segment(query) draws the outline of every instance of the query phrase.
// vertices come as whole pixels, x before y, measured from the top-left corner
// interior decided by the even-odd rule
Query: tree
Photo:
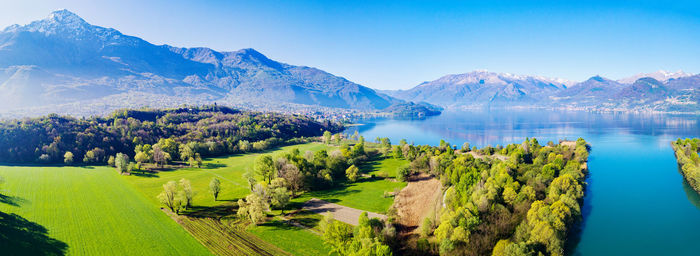
[[[266,200],[256,193],[250,193],[245,199],[239,199],[238,203],[239,207],[237,213],[240,217],[249,219],[253,225],[256,225],[264,220],[266,211],[269,211],[269,205]]]
[[[273,160],[271,156],[269,155],[264,155],[256,159],[255,168],[256,174],[262,177],[264,181],[266,181],[269,185],[272,180],[275,174],[275,168]]]
[[[157,144],[153,146],[153,159],[156,164],[160,163],[162,165],[166,165],[171,158],[170,154],[161,149],[160,145]]]
[[[161,203],[170,209],[170,210],[179,214],[179,211],[182,204],[181,198],[178,195],[177,185],[175,181],[170,181],[163,185],[163,190],[157,197]]]
[[[72,164],[74,160],[74,156],[72,152],[68,151],[64,154],[64,162],[65,164],[70,165]]]
[[[240,140],[238,143],[238,149],[242,152],[246,152],[250,151],[252,147],[250,142],[246,140]]]
[[[199,153],[195,153],[195,157],[196,165],[198,168],[201,168],[203,161],[201,155]]]
[[[190,167],[194,167],[198,164],[197,163],[194,157],[189,157],[187,161]]]
[[[407,166],[402,166],[404,167],[400,167],[397,174],[397,179],[400,181],[407,181],[411,174],[411,169]]]
[[[366,211],[360,215],[358,220],[359,224],[355,228],[354,233],[350,226],[341,222],[334,220],[330,214],[325,215],[323,220],[319,224],[323,232],[324,243],[330,246],[332,250],[331,252],[340,255],[366,255],[387,256],[392,255],[390,247],[382,243],[383,237],[380,237],[383,226],[378,219],[368,219]]]
[[[470,150],[470,144],[467,142],[465,142],[462,146],[462,152],[469,152]]]
[[[257,180],[256,180],[254,175],[251,171],[247,171],[247,172],[243,174],[243,178],[246,179],[247,182],[249,186],[249,190],[253,191],[253,187],[256,183],[257,185]]]
[[[402,158],[402,151],[401,147],[397,145],[398,146],[393,146],[392,153],[392,155],[394,159],[398,159]]]
[[[323,134],[323,140],[325,144],[330,144],[332,137],[332,135],[330,131],[325,131]]]
[[[354,182],[357,180],[359,169],[354,165],[352,165],[346,169],[346,176],[349,181]]]
[[[140,151],[138,152],[137,152],[134,158],[134,159],[139,165],[139,167],[142,163],[149,162],[150,160],[147,154],[147,153]]]
[[[333,135],[334,140],[337,145],[340,145],[342,141],[342,134],[340,133]]]
[[[183,161],[187,161],[194,158],[195,154],[195,153],[190,145],[185,144],[181,144],[179,147],[180,159]]]
[[[121,153],[117,153],[117,154],[113,161],[114,161],[114,165],[118,172],[121,173],[128,172],[129,160],[129,159],[128,155]]]
[[[115,162],[115,158],[114,156],[110,156],[107,163],[108,163],[109,166],[116,167]]]
[[[195,193],[192,188],[191,183],[189,180],[182,178],[179,182],[182,189],[182,193],[184,201],[184,206],[186,209],[191,207],[193,198],[195,194]]]
[[[297,166],[293,164],[284,164],[278,174],[285,179],[289,190],[291,191],[291,196],[294,197],[296,196],[296,192],[300,191],[303,185],[303,174],[299,170]]]
[[[271,205],[276,208],[283,210],[290,201],[290,196],[287,189],[286,185],[286,181],[282,178],[277,178],[273,180],[273,181],[270,187],[271,192],[270,197]]]
[[[216,201],[221,190],[220,184],[220,180],[216,178],[213,178],[210,183],[209,185],[209,189],[213,196],[215,200]]]
[[[164,152],[168,154],[171,158],[170,160],[174,157],[178,157],[179,155],[178,154],[179,144],[172,139],[170,138],[164,139],[162,137],[154,147],[157,146]]]
[[[95,162],[95,155],[93,151],[91,150],[90,150],[86,152],[83,158],[83,162],[86,163],[91,163]]]
[[[421,235],[424,237],[429,237],[432,232],[433,227],[433,223],[430,218],[426,217],[426,219],[425,217],[421,226]]]
[[[352,230],[349,225],[344,224],[332,219],[332,215],[329,214],[330,218],[324,218],[323,231],[323,237],[324,243],[330,246],[333,252],[344,255],[345,249],[350,242],[352,238]]]

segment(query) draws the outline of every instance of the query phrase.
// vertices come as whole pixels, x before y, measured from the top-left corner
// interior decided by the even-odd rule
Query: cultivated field
[[[419,226],[425,217],[429,217],[432,221],[436,220],[442,205],[441,185],[440,181],[425,174],[421,174],[409,183],[396,197],[396,201],[395,205],[399,218],[400,223],[409,230]]]
[[[113,168],[103,167],[14,167],[0,166],[0,174],[6,181],[0,191],[5,199],[0,204],[0,211],[9,214],[14,213],[20,216],[8,215],[2,218],[2,232],[14,231],[9,238],[23,241],[11,241],[14,246],[2,245],[3,255],[22,255],[52,252],[61,253],[63,247],[68,255],[210,255],[209,251],[177,224],[155,207],[140,193],[128,184]],[[47,229],[47,237],[38,235],[41,231],[41,227]],[[21,245],[16,242],[24,242],[29,244]]]

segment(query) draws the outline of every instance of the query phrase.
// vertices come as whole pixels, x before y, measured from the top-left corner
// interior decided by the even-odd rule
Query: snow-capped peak
[[[5,32],[18,31],[24,31],[44,33],[48,35],[54,34],[71,35],[84,35],[93,33],[96,29],[76,14],[64,9],[52,12],[44,19],[32,22],[25,26],[12,26],[5,29]]]
[[[60,10],[52,12],[47,18],[47,20],[51,20],[57,22],[65,24],[79,24],[86,23],[83,19],[74,13],[69,11],[65,9],[61,10]]]
[[[681,70],[673,72],[664,70],[660,70],[655,72],[649,73],[642,73],[629,77],[618,80],[618,82],[625,84],[631,84],[638,80],[638,79],[646,77],[650,77],[662,82],[665,82],[671,79],[675,79],[683,77],[691,76],[694,74],[687,73]]]

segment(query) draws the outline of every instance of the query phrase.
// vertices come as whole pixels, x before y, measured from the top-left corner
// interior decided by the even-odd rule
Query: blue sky
[[[491,71],[559,77],[578,81],[596,75],[617,79],[642,72],[653,72],[659,69],[700,73],[700,1],[540,1],[301,1],[182,1],[178,0],[164,1],[79,1],[24,0],[4,2],[0,10],[0,27],[42,19],[55,9],[69,9],[93,24],[118,29],[123,33],[140,37],[153,43],[187,47],[204,46],[223,51],[245,48],[255,48],[273,59],[291,64],[317,67],[363,85],[381,89],[406,89],[425,81],[436,79],[446,74],[463,73],[478,69],[487,69]]]

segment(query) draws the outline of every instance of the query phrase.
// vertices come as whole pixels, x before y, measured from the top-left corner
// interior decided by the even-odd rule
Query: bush
[[[410,176],[412,173],[410,168],[406,166],[399,168],[397,178],[400,181],[407,181]]]

